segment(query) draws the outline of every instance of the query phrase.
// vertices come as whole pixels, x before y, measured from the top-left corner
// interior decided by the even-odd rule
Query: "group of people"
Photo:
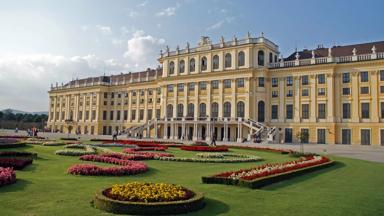
[[[38,128],[34,127],[30,129],[27,129],[27,133],[29,137],[30,136],[33,137],[31,136],[36,137],[38,136],[38,132],[39,132]]]

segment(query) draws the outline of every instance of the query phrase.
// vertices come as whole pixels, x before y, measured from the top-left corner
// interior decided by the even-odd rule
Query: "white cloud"
[[[177,9],[179,9],[180,5],[181,7],[180,3],[177,3],[176,6],[172,7],[170,7],[166,8],[161,11],[157,12],[155,15],[160,17],[165,16],[169,17],[170,16],[174,16],[176,13]]]
[[[111,27],[108,26],[96,25],[96,27],[101,33],[106,35],[110,35],[112,34],[112,30]]]
[[[213,30],[221,28],[224,24],[228,24],[232,23],[235,19],[235,17],[228,17],[224,18],[224,19],[217,22],[206,28],[207,31]]]
[[[62,82],[67,82],[74,78],[85,78],[91,76],[99,76],[106,72],[107,74],[123,72],[127,70],[126,66],[113,59],[105,60],[101,59],[94,55],[66,57],[47,54],[37,54],[39,55],[16,56],[8,56],[0,58],[0,110],[9,107],[29,111],[44,111],[48,110],[48,91],[51,83]]]
[[[164,46],[165,40],[161,38],[157,38],[151,35],[145,34],[145,31],[139,30],[133,33],[132,37],[127,42],[127,49],[125,53],[124,52],[124,57],[128,60],[128,64],[138,69],[144,69],[148,67],[156,67],[157,63],[156,60],[159,54],[161,48]]]
[[[148,0],[144,1],[140,4],[137,5],[137,7],[145,7],[147,5],[148,1],[146,1]]]
[[[131,10],[131,11],[128,12],[128,16],[132,18],[139,16],[139,12]]]

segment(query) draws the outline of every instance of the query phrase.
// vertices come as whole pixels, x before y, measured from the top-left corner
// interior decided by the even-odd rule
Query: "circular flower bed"
[[[59,155],[70,156],[79,156],[92,154],[96,154],[97,152],[95,148],[89,145],[73,144],[72,145],[68,145],[64,147],[68,149],[63,150],[59,150],[55,151],[55,154]]]
[[[16,182],[16,175],[14,170],[12,169],[14,168],[6,168],[0,167],[0,187],[5,185],[12,184]]]
[[[228,153],[222,153],[218,154],[210,153],[203,153],[201,154],[197,154],[197,157],[193,158],[177,157],[167,157],[155,156],[155,159],[160,160],[167,161],[188,162],[199,162],[218,163],[226,163],[247,162],[251,162],[258,161],[262,159],[261,157],[251,155],[247,155]]]
[[[197,151],[214,152],[224,152],[228,151],[228,147],[218,147],[202,146],[184,146],[180,147],[181,150],[192,151]]]
[[[126,184],[118,185],[114,185],[111,187],[103,190],[96,193],[94,200],[94,205],[98,208],[109,212],[121,214],[148,215],[163,215],[187,213],[193,211],[195,211],[204,207],[203,194],[194,192],[181,186],[171,184],[159,183],[150,183],[132,182]]]

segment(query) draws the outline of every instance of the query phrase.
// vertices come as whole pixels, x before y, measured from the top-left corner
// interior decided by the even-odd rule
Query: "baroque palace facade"
[[[279,57],[279,47],[264,36],[253,38],[249,33],[245,39],[238,40],[235,36],[230,42],[221,38],[219,43],[213,44],[208,37],[202,37],[197,47],[180,49],[171,52],[167,46],[166,52],[161,52],[159,60],[162,67],[141,72],[74,80],[64,85],[51,86],[49,93],[50,101],[48,127],[53,131],[88,134],[110,134],[114,131],[124,132],[131,136],[141,136],[155,138],[191,140],[210,140],[214,137],[218,140],[239,142],[256,137],[270,137],[276,142],[288,143],[301,141],[305,143],[347,144],[360,145],[384,145],[384,42],[377,42],[325,48],[320,45],[317,49],[297,51],[286,58]]]

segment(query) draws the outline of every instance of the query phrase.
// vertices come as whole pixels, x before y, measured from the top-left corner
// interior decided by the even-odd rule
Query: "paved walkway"
[[[366,146],[344,145],[337,145],[315,144],[304,144],[304,152],[310,152],[340,156],[350,158],[376,162],[384,163],[384,146]],[[301,150],[299,144],[257,144],[249,142],[242,143],[230,142],[217,142],[218,146],[223,144],[227,145],[242,146],[254,146],[265,147],[278,148],[289,149],[297,151]],[[54,138],[67,137],[69,134],[55,133],[39,133],[39,136],[50,138]],[[109,135],[80,135],[81,140],[87,140],[93,138],[97,138],[109,139],[113,138]],[[0,130],[0,135],[17,135],[11,130]],[[26,131],[19,131],[18,135],[27,135]],[[119,139],[125,139],[125,136],[120,136]],[[78,137],[72,134],[68,137]],[[180,140],[175,140],[176,142],[180,142]],[[162,140],[165,141],[170,141],[168,140]]]

